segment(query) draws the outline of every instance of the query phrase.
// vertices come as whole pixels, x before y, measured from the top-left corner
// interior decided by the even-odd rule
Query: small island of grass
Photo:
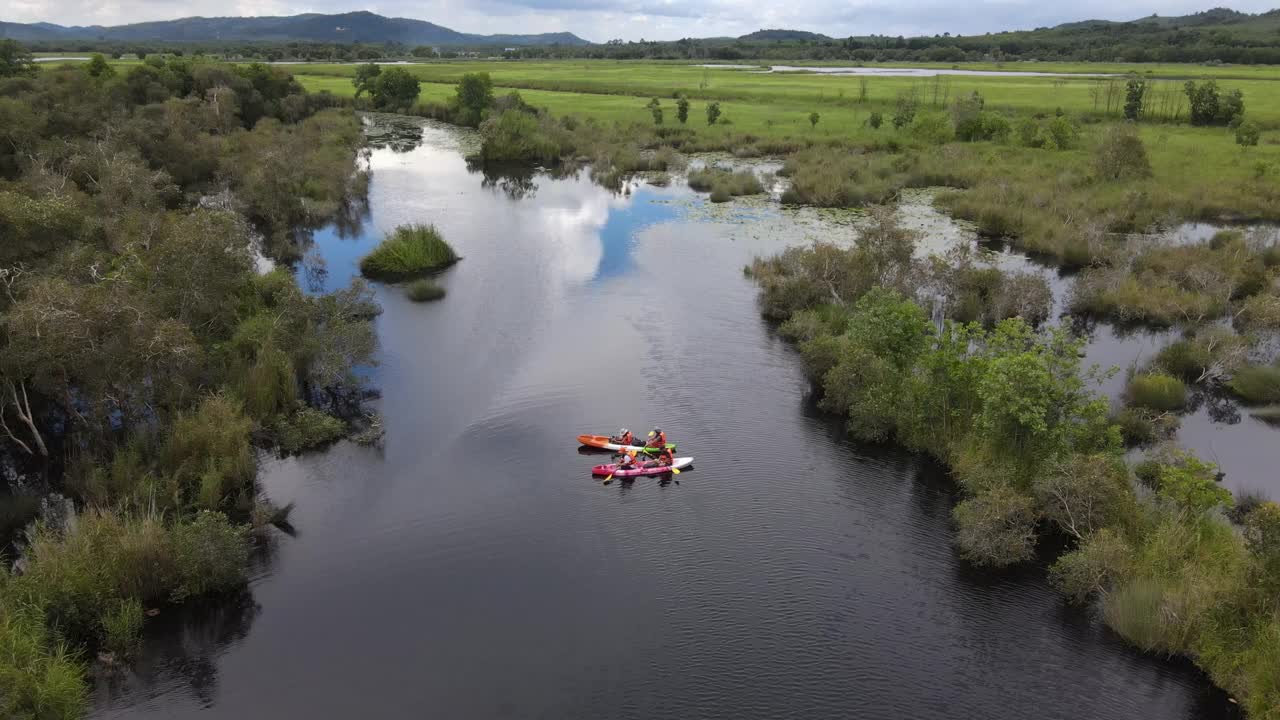
[[[391,233],[368,255],[360,261],[361,273],[369,278],[387,281],[404,280],[443,270],[461,259],[433,225],[412,224],[399,226]]]

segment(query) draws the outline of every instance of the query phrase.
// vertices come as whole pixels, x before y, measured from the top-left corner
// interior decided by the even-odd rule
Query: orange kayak
[[[576,437],[580,443],[585,446],[614,451],[656,452],[658,448],[651,448],[640,445],[631,445],[627,446],[614,442],[612,436],[590,435],[580,435]],[[666,447],[674,451],[677,446],[673,443],[668,443]]]

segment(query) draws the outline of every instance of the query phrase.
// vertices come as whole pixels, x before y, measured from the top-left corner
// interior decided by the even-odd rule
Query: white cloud
[[[792,0],[763,6],[743,0],[710,0],[694,3],[671,0],[428,0],[387,0],[371,6],[350,6],[338,0],[313,0],[303,3],[286,0],[233,0],[195,0],[180,4],[159,0],[10,0],[0,19],[13,22],[52,22],[64,25],[109,25],[192,16],[259,15],[368,10],[385,15],[418,18],[468,33],[527,33],[569,31],[599,43],[609,39],[676,39],[682,37],[735,36],[763,28],[804,29],[837,37],[872,34],[897,35],[968,34],[1030,28],[1086,19],[1128,20],[1156,13],[1163,15],[1189,14],[1210,7],[1204,0],[1141,0],[1125,4],[1092,0],[1070,3],[1044,3],[1037,0],[991,0],[975,4],[949,3],[942,0],[902,0],[888,5],[881,0]],[[1237,10],[1253,12],[1267,11],[1275,0],[1244,0],[1232,4]]]

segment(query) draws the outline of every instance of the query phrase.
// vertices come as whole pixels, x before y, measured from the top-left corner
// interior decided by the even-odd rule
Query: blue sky
[[[567,30],[599,43],[616,37],[628,40],[738,35],[762,28],[804,29],[839,37],[864,34],[911,35],[943,33],[970,34],[1007,29],[1025,29],[1091,18],[1127,20],[1152,14],[1179,15],[1207,9],[1210,5],[1174,0],[1141,0],[1125,3],[1089,0],[1067,3],[1047,3],[1042,0],[996,0],[952,4],[935,0],[793,0],[761,3],[742,0],[491,0],[393,0],[358,6],[342,0],[191,0],[181,3],[157,0],[8,0],[0,15],[0,20],[19,22],[47,21],[62,24],[116,24],[199,15],[283,15],[307,12],[333,13],[359,10],[422,19],[469,33],[529,33]],[[1250,12],[1270,10],[1279,0],[1246,0],[1233,4],[1233,9]]]

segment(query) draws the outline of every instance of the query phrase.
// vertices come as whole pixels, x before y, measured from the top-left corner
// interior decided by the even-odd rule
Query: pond
[[[471,135],[425,123],[420,145],[372,151],[369,215],[362,228],[315,234],[315,283],[334,288],[351,281],[357,258],[398,223],[435,223],[465,259],[441,277],[448,297],[426,306],[408,302],[399,286],[378,286],[380,363],[374,370],[387,437],[381,450],[342,443],[325,452],[264,463],[263,488],[278,504],[294,503],[295,536],[275,536],[245,595],[162,617],[148,627],[142,658],[133,669],[99,679],[94,697],[96,718],[396,717],[493,718],[1009,718],[1235,718],[1236,708],[1189,664],[1139,655],[1086,611],[1069,608],[1046,583],[1042,564],[1003,574],[976,571],[958,560],[951,540],[952,487],[938,468],[916,456],[849,443],[839,423],[815,411],[795,352],[758,316],[755,287],[741,272],[751,257],[820,235],[851,235],[852,227],[766,203],[710,205],[678,181],[663,189],[636,182],[619,196],[589,182],[586,172],[568,177],[487,178],[470,170],[462,157]],[[659,424],[696,465],[671,483],[647,479],[603,486],[587,473],[600,457],[579,450],[573,436],[624,426],[642,432]]]

